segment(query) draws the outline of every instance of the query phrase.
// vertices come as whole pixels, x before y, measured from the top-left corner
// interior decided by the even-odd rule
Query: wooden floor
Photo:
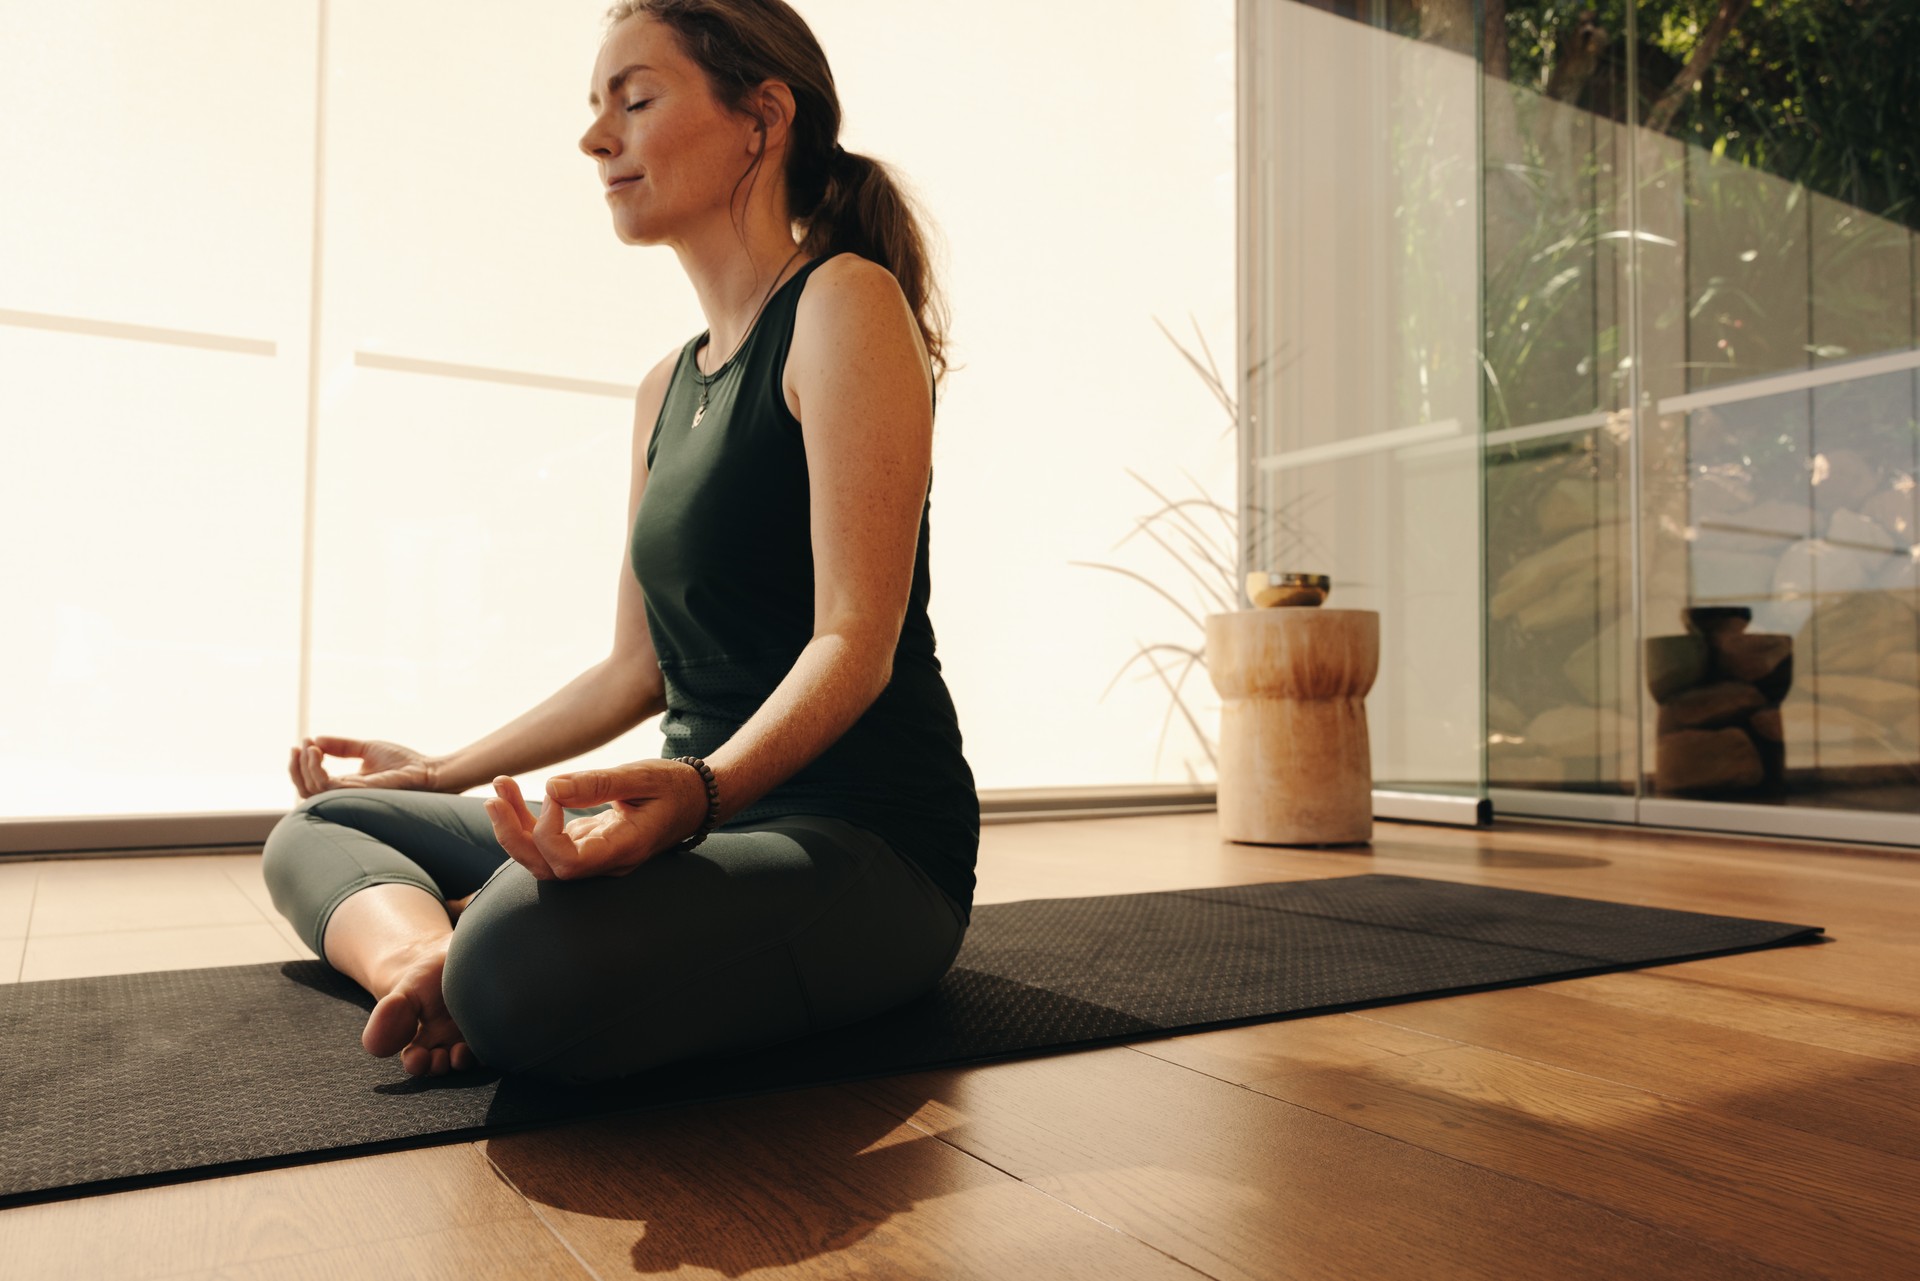
[[[1587,978],[558,1127],[547,1131],[0,1211],[0,1273],[8,1278],[221,1276],[239,1278],[748,1276],[916,1278],[1516,1278],[1920,1277],[1920,861],[1814,847],[1507,822],[1486,833],[1382,823],[1370,852],[1289,852],[1220,843],[1214,813],[987,826],[983,835],[979,903],[1384,872],[1820,925],[1833,941]],[[270,908],[253,855],[0,865],[0,977],[20,980],[310,956]]]

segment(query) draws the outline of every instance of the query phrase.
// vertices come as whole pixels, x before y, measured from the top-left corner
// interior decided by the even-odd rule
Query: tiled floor
[[[119,973],[257,963],[315,957],[271,904],[257,852],[228,855],[56,860],[0,863],[0,982],[32,981]]]

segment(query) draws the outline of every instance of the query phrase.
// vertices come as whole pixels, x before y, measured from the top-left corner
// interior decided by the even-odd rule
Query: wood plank
[[[1843,925],[1834,943],[1807,947],[1779,948],[1683,963],[1661,968],[1674,976],[1694,981],[1801,1000],[1815,999],[1869,1013],[1920,1016],[1920,985],[1911,977],[1920,972],[1920,948],[1877,942],[1870,944],[1850,938],[1850,929]],[[1907,898],[1907,909],[1920,915],[1920,902]]]
[[[1483,874],[1490,885],[1532,879],[1514,887],[1556,892],[1544,874],[1558,870],[1559,892],[1697,910],[1831,925],[1818,917],[1822,910],[1845,913],[1850,929],[1889,929],[1891,939],[1911,938],[1910,919],[1898,906],[1920,897],[1920,859],[1865,854],[1834,846],[1776,846],[1724,837],[1600,828],[1573,828],[1509,822],[1482,831],[1379,823],[1373,847],[1375,862],[1424,864],[1448,875]],[[1570,873],[1586,886],[1618,885],[1626,893],[1602,895],[1567,884]]]
[[[1217,816],[1209,813],[988,825],[983,828],[974,903],[996,903],[1035,898],[1130,893],[1352,874],[1365,870],[1365,850],[1350,851],[1343,859],[1321,854],[1317,866],[1301,866],[1293,850],[1226,843],[1219,838]]]
[[[1375,1059],[1452,1047],[1453,1040],[1377,1022],[1349,1012],[1287,1019],[1129,1043],[1133,1049],[1236,1084],[1307,1066],[1351,1066]]]
[[[1453,849],[1450,857],[1438,857],[1447,847],[1424,847],[1417,858],[1403,841],[1377,841],[1374,865],[1369,870],[1663,908],[1809,924],[1832,929],[1843,915],[1850,929],[1911,927],[1899,909],[1885,903],[1883,896],[1859,882],[1824,882],[1803,870],[1757,869],[1745,874],[1729,874],[1718,869],[1656,858],[1592,859],[1584,864],[1537,867],[1460,860],[1461,850]],[[1535,851],[1535,857],[1565,858],[1550,851]]]
[[[1696,833],[1591,823],[1557,822],[1501,817],[1492,828],[1477,829],[1395,823],[1376,824],[1376,835],[1434,848],[1462,848],[1496,854],[1503,850],[1539,851],[1612,861],[1623,858],[1678,861],[1703,866],[1723,861],[1746,867],[1822,868],[1838,876],[1862,876],[1920,886],[1920,850],[1804,841],[1776,840],[1706,832]]]
[[[1722,1111],[1904,1157],[1920,1149],[1920,1082],[1909,1066],[1750,1032],[1733,1031],[1673,1016],[1572,999],[1547,986],[1496,991],[1373,1009],[1364,1016],[1388,1026],[1415,1031],[1625,1085]]]
[[[1563,1069],[1476,1047],[1380,1059],[1350,1070],[1307,1069],[1252,1083],[1247,1087],[1435,1153],[1560,1193],[1748,1258],[1817,1275],[1859,1277],[1907,1276],[1920,1250],[1920,1228],[1912,1211],[1920,1202],[1920,1160],[1884,1152]],[[1799,1090],[1816,1093],[1828,1084],[1810,1077]]]
[[[484,1142],[487,1154],[551,1230],[598,1274],[662,1273],[766,1278],[923,1277],[952,1281],[1037,1277],[1102,1281],[1194,1281],[1195,1271],[964,1154],[839,1087],[825,1087],[583,1122],[559,1129],[511,1135]]]
[[[414,1281],[589,1281],[594,1276],[538,1220],[522,1217],[432,1233],[224,1267],[206,1274],[221,1281],[339,1281],[343,1278],[398,1277]]]
[[[1784,995],[1749,990],[1717,963],[1728,958],[1714,958],[1691,967],[1665,966],[1650,970],[1591,976],[1555,985],[1551,989],[1568,998],[1593,1001],[1628,1010],[1667,1015],[1730,1030],[1747,1032],[1904,1064],[1920,1063],[1920,1021],[1911,1013],[1893,1013],[1831,998],[1821,984],[1806,976],[1800,984],[1809,994]],[[1886,983],[1889,992],[1898,986],[1903,997],[1912,984]],[[1721,977],[1719,982],[1708,981],[1709,974]]]
[[[1775,1277],[1792,1274],[1520,1179],[1510,1178],[1221,1081],[1124,1046],[1079,1053],[874,1080],[846,1086],[938,1137],[1215,1278],[1271,1281],[1275,1278],[1551,1276],[1560,1279]],[[1396,1055],[1395,1064],[1426,1056]]]
[[[0,1256],[7,1278],[159,1278],[393,1241],[434,1233],[462,1233],[492,1222],[534,1226],[529,1207],[505,1185],[473,1144],[454,1144],[11,1208],[0,1212]]]

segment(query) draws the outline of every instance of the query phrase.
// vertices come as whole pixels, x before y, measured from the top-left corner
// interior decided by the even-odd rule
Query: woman
[[[316,736],[293,749],[289,770],[303,800],[269,835],[262,864],[275,903],[319,955],[377,997],[361,1041],[416,1076],[477,1067],[588,1082],[695,1055],[741,1051],[869,1017],[927,992],[951,966],[970,918],[980,812],[926,611],[933,402],[944,361],[921,231],[900,190],[879,163],[841,150],[833,77],[810,29],[782,0],[635,0],[615,6],[593,73],[583,151],[594,160],[620,240],[675,249],[710,325],[647,373],[637,393],[627,547],[611,655],[503,729],[435,758],[390,743]],[[526,801],[510,775],[576,757],[664,710],[663,758],[550,778],[543,802]],[[326,754],[362,760],[357,776],[329,777]],[[456,795],[491,780],[494,798]]]

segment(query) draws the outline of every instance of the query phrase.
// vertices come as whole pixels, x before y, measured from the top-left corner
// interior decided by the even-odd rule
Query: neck
[[[701,255],[682,245],[681,258],[708,322],[708,362],[710,368],[729,358],[745,338],[763,304],[775,289],[803,265],[805,260],[789,233],[782,230],[775,236],[750,241],[750,248],[744,252],[728,227],[728,240],[708,254]]]

